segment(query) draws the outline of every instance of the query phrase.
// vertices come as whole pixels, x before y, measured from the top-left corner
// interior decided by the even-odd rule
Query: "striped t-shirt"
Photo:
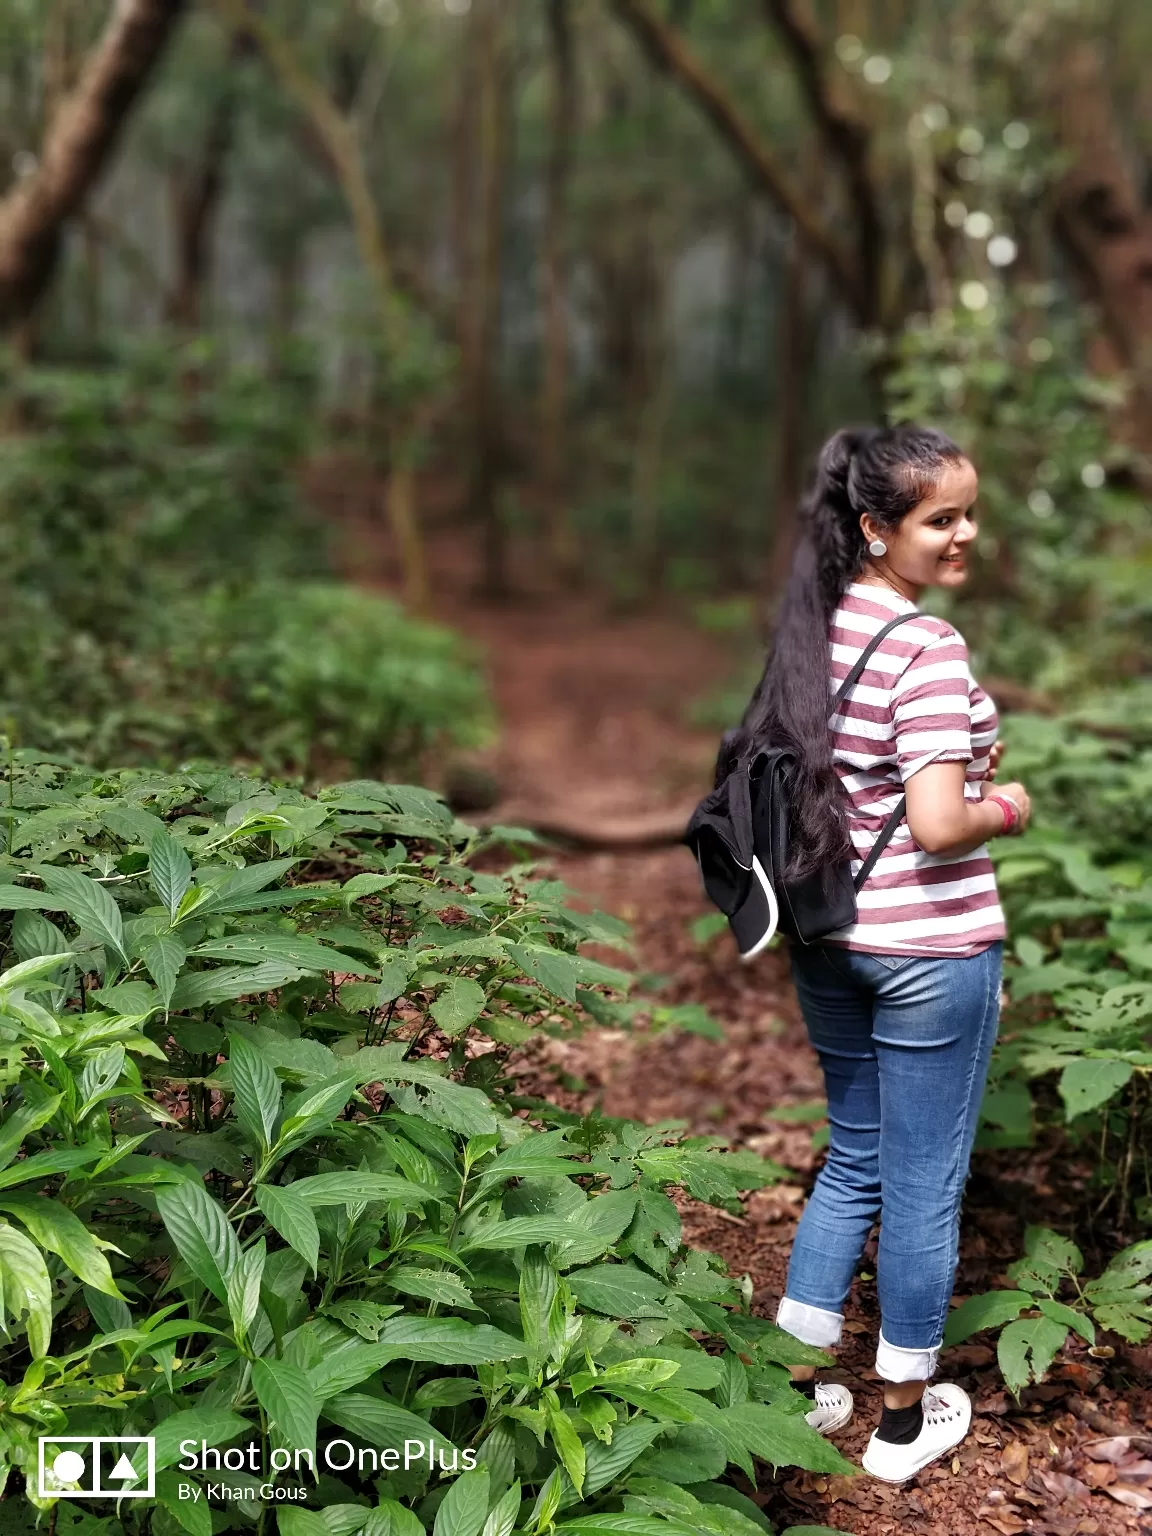
[[[970,675],[966,643],[953,627],[941,618],[923,614],[891,588],[852,582],[834,614],[830,631],[831,689],[833,696],[869,640],[898,613],[918,613],[886,636],[832,720],[833,762],[849,798],[849,826],[854,852],[853,872],[858,870],[908,781],[917,771],[933,762],[965,762],[965,798],[976,802],[999,726],[995,706]],[[975,955],[1006,935],[993,869],[985,846],[959,856],[932,855],[915,844],[905,817],[859,893],[857,921],[823,942],[875,953],[959,957]]]

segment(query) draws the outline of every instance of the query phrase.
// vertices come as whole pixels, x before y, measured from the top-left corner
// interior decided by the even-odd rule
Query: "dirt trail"
[[[685,1119],[697,1133],[718,1133],[784,1163],[795,1178],[749,1197],[743,1219],[686,1205],[686,1234],[754,1281],[754,1310],[772,1316],[781,1291],[792,1232],[818,1162],[810,1124],[772,1122],[773,1109],[820,1100],[823,1091],[778,951],[745,968],[736,964],[725,935],[704,947],[693,940],[688,925],[706,910],[690,858],[682,847],[643,852],[560,854],[553,861],[558,873],[584,897],[634,923],[638,969],[662,1000],[702,1002],[726,1031],[723,1043],[689,1035],[655,1038],[601,1032],[529,1053],[523,1072],[558,1100],[601,1104],[609,1115]],[[438,615],[483,644],[504,730],[493,759],[506,803],[527,812],[578,808],[585,816],[635,817],[689,806],[707,783],[714,738],[685,725],[683,706],[725,676],[724,648],[673,615],[634,617],[606,613],[587,597],[540,593],[497,607],[477,602],[467,589],[472,553],[455,537],[432,546]],[[990,1347],[975,1343],[945,1354],[940,1374],[965,1386],[977,1401],[973,1432],[955,1456],[897,1490],[864,1477],[839,1479],[786,1471],[767,1492],[766,1511],[776,1524],[819,1524],[859,1536],[1048,1533],[1052,1536],[1152,1536],[1152,1517],[1122,1502],[1152,1492],[1152,1479],[1119,1487],[1112,1436],[1152,1427],[1152,1350],[1128,1350],[1107,1361],[1092,1359],[1077,1341],[1047,1383],[1015,1402],[1003,1391]],[[958,1294],[984,1289],[1017,1253],[1026,1223],[1067,1224],[1082,1197],[1074,1168],[1050,1168],[1043,1153],[978,1154],[968,1194]],[[848,1456],[858,1458],[879,1413],[880,1388],[870,1362],[879,1325],[870,1253],[848,1302],[846,1342],[836,1374],[857,1394],[857,1420],[837,1441]],[[356,576],[367,584],[388,586],[390,572],[363,555],[376,544],[370,526],[351,518]],[[1152,1457],[1152,1438],[1132,1448]]]

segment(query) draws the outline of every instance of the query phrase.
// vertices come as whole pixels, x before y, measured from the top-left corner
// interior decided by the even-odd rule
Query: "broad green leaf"
[[[317,1175],[298,1180],[289,1186],[299,1198],[314,1208],[346,1205],[358,1202],[382,1202],[395,1203],[409,1209],[419,1208],[435,1197],[431,1191],[415,1186],[397,1176],[363,1171],[350,1170]]]
[[[67,911],[65,900],[41,892],[33,888],[8,884],[0,886],[0,911]]]
[[[636,1513],[625,1512],[616,1514],[600,1514],[586,1515],[572,1521],[566,1521],[556,1527],[557,1536],[564,1532],[569,1536],[599,1536],[603,1533],[613,1533],[617,1536],[700,1536],[699,1529],[685,1521]]]
[[[721,1476],[730,1457],[722,1436],[713,1429],[701,1424],[686,1424],[669,1432],[660,1442],[647,1451],[636,1468],[643,1475],[664,1478],[673,1483],[685,1483],[711,1480]]]
[[[227,914],[242,910],[252,910],[247,904],[249,899],[264,891],[300,861],[296,858],[285,858],[260,863],[229,873],[211,887],[194,888],[189,893],[192,899],[183,903],[181,918],[185,919],[193,914],[200,918],[213,914]]]
[[[319,1406],[305,1373],[300,1367],[281,1361],[258,1359],[252,1364],[252,1382],[261,1406],[279,1431],[282,1438],[272,1437],[275,1443],[292,1450],[315,1449],[317,1421]]]
[[[281,1085],[274,1071],[258,1049],[243,1037],[234,1035],[229,1038],[229,1066],[237,1118],[253,1140],[266,1152],[272,1145],[282,1097]]]
[[[191,953],[196,956],[254,965],[262,963],[286,964],[307,971],[323,973],[336,972],[357,975],[374,975],[377,968],[355,959],[304,934],[233,934],[221,939],[202,942]]]
[[[124,946],[123,925],[120,910],[108,889],[78,870],[44,865],[42,875],[46,887],[63,901],[68,912],[83,928],[92,934],[126,965],[128,958]]]
[[[482,1466],[473,1470],[464,1472],[454,1479],[445,1498],[436,1513],[432,1536],[479,1536],[487,1515],[489,1496],[489,1471]]]
[[[519,1302],[521,1329],[530,1363],[534,1369],[548,1354],[551,1315],[558,1295],[559,1283],[557,1275],[539,1248],[529,1247],[519,1267]]]
[[[58,1255],[86,1286],[113,1297],[121,1295],[112,1275],[108,1261],[88,1229],[73,1211],[58,1201],[35,1194],[0,1195],[0,1210],[16,1217],[41,1246]]]
[[[293,1186],[258,1185],[255,1192],[257,1203],[266,1220],[301,1257],[305,1259],[314,1275],[317,1271],[319,1248],[319,1230],[312,1206],[297,1193]]]
[[[252,1246],[242,1251],[237,1262],[227,1276],[226,1281],[229,1314],[238,1338],[242,1338],[247,1335],[256,1317],[260,1301],[261,1282],[267,1256],[265,1239],[261,1236]]]
[[[1110,1100],[1131,1080],[1134,1069],[1129,1061],[1086,1058],[1076,1058],[1068,1063],[1060,1077],[1059,1090],[1065,1105],[1066,1119],[1070,1121],[1080,1115],[1098,1107]]]
[[[474,1307],[472,1293],[456,1273],[446,1269],[438,1270],[407,1264],[398,1266],[387,1271],[386,1282],[392,1289],[404,1294],[421,1297],[446,1306],[467,1309]]]
[[[586,1469],[586,1458],[585,1447],[571,1419],[556,1403],[548,1404],[548,1425],[553,1443],[564,1467],[578,1494],[582,1494]]]
[[[1077,1245],[1068,1238],[1046,1227],[1031,1226],[1026,1229],[1024,1241],[1024,1257],[1035,1265],[1061,1273],[1079,1274],[1083,1266],[1083,1256]]]
[[[374,1511],[369,1511],[362,1536],[427,1536],[425,1527],[415,1514],[394,1500],[384,1498]]]
[[[304,975],[303,968],[290,964],[270,961],[248,966],[221,967],[213,970],[183,973],[177,983],[169,1006],[178,1011],[198,1008],[278,989]]]
[[[72,961],[76,957],[72,951],[65,950],[59,953],[39,956],[22,961],[0,974],[0,995],[18,989],[37,991],[36,983],[41,983],[44,988],[54,984],[48,981],[62,966]]]
[[[722,1410],[723,1416],[732,1431],[754,1456],[778,1466],[796,1466],[815,1472],[855,1475],[856,1468],[842,1456],[835,1446],[808,1425],[803,1415],[788,1413],[766,1404],[747,1402]]]
[[[75,1148],[65,1148],[36,1154],[0,1171],[0,1188],[7,1188],[17,1184],[30,1183],[61,1172],[70,1172],[87,1164],[98,1162],[108,1149],[100,1146],[86,1146]]]
[[[0,1129],[0,1169],[6,1168],[22,1148],[26,1139],[50,1120],[60,1107],[64,1096],[60,1094],[54,1094],[33,1107],[23,1106],[11,1114]],[[17,1168],[18,1180],[24,1177]],[[21,1166],[27,1168],[27,1161]]]
[[[149,851],[149,877],[152,888],[174,922],[192,878],[192,865],[186,850],[166,829],[162,828],[152,836]]]
[[[452,1038],[462,1033],[481,1016],[486,1002],[486,997],[483,987],[473,979],[465,977],[455,977],[441,992],[429,1011],[442,1033]]]
[[[177,1473],[168,1468],[158,1472],[156,1478],[156,1501],[165,1509],[188,1536],[212,1536],[212,1518],[205,1491],[199,1479],[184,1473]],[[190,1484],[195,1485],[199,1490],[199,1498],[182,1497],[180,1492]]]
[[[591,1310],[622,1319],[663,1316],[666,1312],[661,1302],[668,1289],[666,1284],[631,1264],[603,1263],[570,1272],[567,1281],[579,1304]]]
[[[586,1264],[599,1257],[611,1246],[618,1241],[631,1224],[637,1207],[638,1193],[635,1189],[610,1190],[587,1201],[571,1212],[571,1221],[584,1231],[584,1235],[569,1242],[553,1245],[550,1256],[558,1268],[565,1269],[578,1264]]]
[[[771,1536],[772,1526],[760,1508],[748,1497],[727,1483],[707,1483],[688,1486],[685,1491],[690,1492],[699,1502],[709,1505],[722,1505],[735,1512],[741,1514],[754,1525]],[[832,1533],[832,1536],[844,1536],[844,1533]]]
[[[187,957],[187,952],[183,944],[174,935],[156,935],[140,940],[137,945],[139,953],[160,994],[165,1010],[170,1007],[177,982]]]
[[[1055,1322],[1080,1334],[1090,1346],[1096,1343],[1095,1327],[1089,1317],[1060,1302],[1047,1298],[1042,1298],[1036,1304],[1041,1313]]]
[[[490,1325],[473,1325],[461,1319],[420,1317],[404,1315],[389,1319],[381,1332],[380,1342],[391,1349],[393,1358],[425,1361],[448,1365],[476,1365],[517,1358],[525,1355],[522,1342]]]
[[[433,1466],[441,1451],[450,1452],[456,1448],[450,1440],[426,1420],[397,1404],[374,1396],[349,1392],[339,1395],[324,1403],[321,1411],[324,1418],[364,1440],[370,1446],[405,1448],[405,1441],[416,1441],[424,1447],[423,1453],[414,1453],[417,1466]]]
[[[210,1445],[223,1447],[242,1434],[251,1431],[251,1423],[225,1407],[194,1407],[176,1413],[162,1420],[151,1432],[156,1442],[156,1464],[159,1471],[182,1459],[181,1442],[188,1439],[198,1442],[203,1439]]]
[[[516,1217],[479,1228],[468,1235],[462,1242],[463,1248],[510,1251],[528,1244],[542,1244],[577,1240],[582,1234],[582,1229],[573,1221],[566,1217],[544,1215]]]
[[[6,1223],[0,1223],[0,1321],[25,1319],[28,1343],[33,1359],[40,1359],[49,1352],[52,1328],[52,1288],[46,1265],[39,1250],[25,1235]]]
[[[623,1474],[663,1431],[664,1426],[652,1420],[638,1416],[616,1429],[610,1444],[606,1445],[598,1442],[587,1447],[584,1495],[586,1499],[618,1480]]]
[[[157,1190],[156,1201],[162,1220],[180,1255],[193,1273],[220,1302],[227,1304],[227,1277],[237,1261],[239,1250],[235,1233],[222,1206],[212,1198],[199,1180],[184,1180]]]
[[[991,1292],[969,1297],[948,1314],[942,1347],[947,1348],[960,1343],[980,1331],[998,1327],[1017,1318],[1022,1311],[1035,1304],[1031,1295],[1017,1289]]]
[[[998,1341],[998,1359],[1006,1384],[1017,1398],[1030,1380],[1040,1381],[1067,1339],[1067,1327],[1047,1316],[1011,1322],[1003,1330]]]
[[[479,1536],[510,1536],[515,1526],[523,1496],[518,1479],[504,1494],[489,1513]]]
[[[508,952],[525,974],[535,980],[546,991],[570,1004],[576,1004],[576,984],[581,975],[581,969],[576,957],[550,947],[521,944],[513,944],[508,946]]]

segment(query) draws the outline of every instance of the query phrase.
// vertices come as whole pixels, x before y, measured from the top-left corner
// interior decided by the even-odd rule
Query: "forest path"
[[[753,1279],[755,1312],[771,1317],[781,1293],[791,1238],[818,1160],[810,1123],[773,1122],[773,1110],[820,1101],[823,1087],[778,950],[746,968],[736,963],[725,935],[703,946],[690,935],[691,921],[708,911],[691,858],[681,846],[608,852],[560,852],[548,862],[586,900],[627,919],[634,927],[636,969],[662,1002],[700,1002],[725,1030],[723,1042],[688,1034],[656,1036],[591,1031],[584,1038],[530,1047],[519,1066],[526,1085],[572,1106],[600,1103],[608,1115],[686,1120],[695,1134],[719,1134],[783,1163],[795,1177],[749,1197],[742,1220],[684,1201],[685,1235]],[[687,811],[708,783],[716,732],[693,730],[684,719],[685,704],[726,680],[730,660],[723,645],[674,615],[614,614],[585,595],[542,591],[527,557],[516,574],[520,591],[501,605],[480,601],[470,589],[477,563],[466,537],[435,537],[430,550],[437,616],[483,646],[502,733],[489,758],[501,785],[500,819],[557,812],[585,821],[629,821]],[[990,1347],[975,1343],[946,1354],[941,1374],[970,1390],[977,1405],[973,1431],[953,1459],[926,1470],[902,1489],[867,1478],[829,1478],[786,1470],[775,1485],[763,1485],[766,1512],[776,1525],[821,1525],[857,1536],[984,1536],[1032,1532],[1048,1536],[1152,1535],[1152,1526],[1104,1492],[1117,1469],[1087,1454],[1117,1430],[1152,1418],[1152,1394],[1093,1360],[1074,1344],[1049,1383],[1026,1391],[1022,1407],[1004,1392]],[[958,1293],[987,1289],[1018,1251],[1029,1220],[1061,1225],[1071,1217],[1069,1181],[1051,1175],[1042,1152],[978,1154],[967,1200]],[[848,1303],[845,1342],[834,1374],[856,1393],[857,1419],[836,1443],[857,1461],[880,1411],[880,1385],[870,1365],[879,1321],[870,1247]],[[396,578],[381,557],[379,530],[361,499],[346,493],[347,574],[368,587],[389,589]]]

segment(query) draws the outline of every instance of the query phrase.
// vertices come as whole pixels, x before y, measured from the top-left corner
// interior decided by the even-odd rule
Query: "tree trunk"
[[[1096,41],[1079,41],[1068,49],[1057,72],[1056,121],[1061,145],[1073,160],[1059,188],[1056,212],[1057,233],[1070,253],[1090,294],[1099,303],[1106,336],[1101,363],[1132,372],[1133,388],[1128,414],[1132,439],[1144,450],[1152,449],[1152,214],[1144,207],[1120,146],[1111,94]]]
[[[106,163],[136,99],[157,64],[184,7],[184,0],[117,0],[103,35],[84,65],[76,85],[59,104],[47,126],[38,168],[16,184],[0,202],[0,325],[11,328],[30,314],[53,278],[65,222],[80,209]]]
[[[543,318],[543,380],[541,416],[540,476],[552,563],[560,580],[571,580],[578,566],[569,520],[565,480],[567,466],[566,413],[569,348],[567,233],[567,193],[571,164],[571,149],[576,127],[575,77],[573,63],[569,0],[548,0],[551,82],[545,218],[542,248]]]
[[[305,114],[332,167],[349,209],[361,259],[374,296],[382,353],[389,369],[405,356],[410,341],[403,307],[397,302],[390,259],[361,147],[351,122],[307,71],[290,43],[260,15],[249,10],[244,0],[216,0],[216,7],[233,27],[254,39],[285,89]],[[381,461],[390,465],[386,496],[387,514],[402,566],[405,599],[413,610],[424,611],[429,606],[430,594],[414,488],[414,467],[420,431],[416,410],[410,406],[383,412]]]
[[[190,332],[199,329],[203,320],[203,302],[211,271],[213,241],[224,188],[224,168],[233,143],[237,102],[234,81],[225,78],[211,116],[198,159],[190,168],[175,168],[171,188],[173,213],[176,277],[167,304],[167,318],[173,324]]]
[[[467,504],[470,518],[483,532],[482,588],[491,598],[505,594],[508,586],[506,537],[498,503],[502,433],[499,368],[502,269],[503,206],[509,146],[509,69],[505,36],[506,0],[474,0],[480,64],[478,186],[479,239],[473,297],[475,308],[470,327],[474,351],[468,384],[468,412],[471,434]]]
[[[789,239],[781,280],[777,326],[775,508],[773,538],[764,593],[764,618],[769,626],[786,583],[795,544],[805,465],[810,339],[807,309],[808,287],[805,252],[798,233],[794,227]]]

